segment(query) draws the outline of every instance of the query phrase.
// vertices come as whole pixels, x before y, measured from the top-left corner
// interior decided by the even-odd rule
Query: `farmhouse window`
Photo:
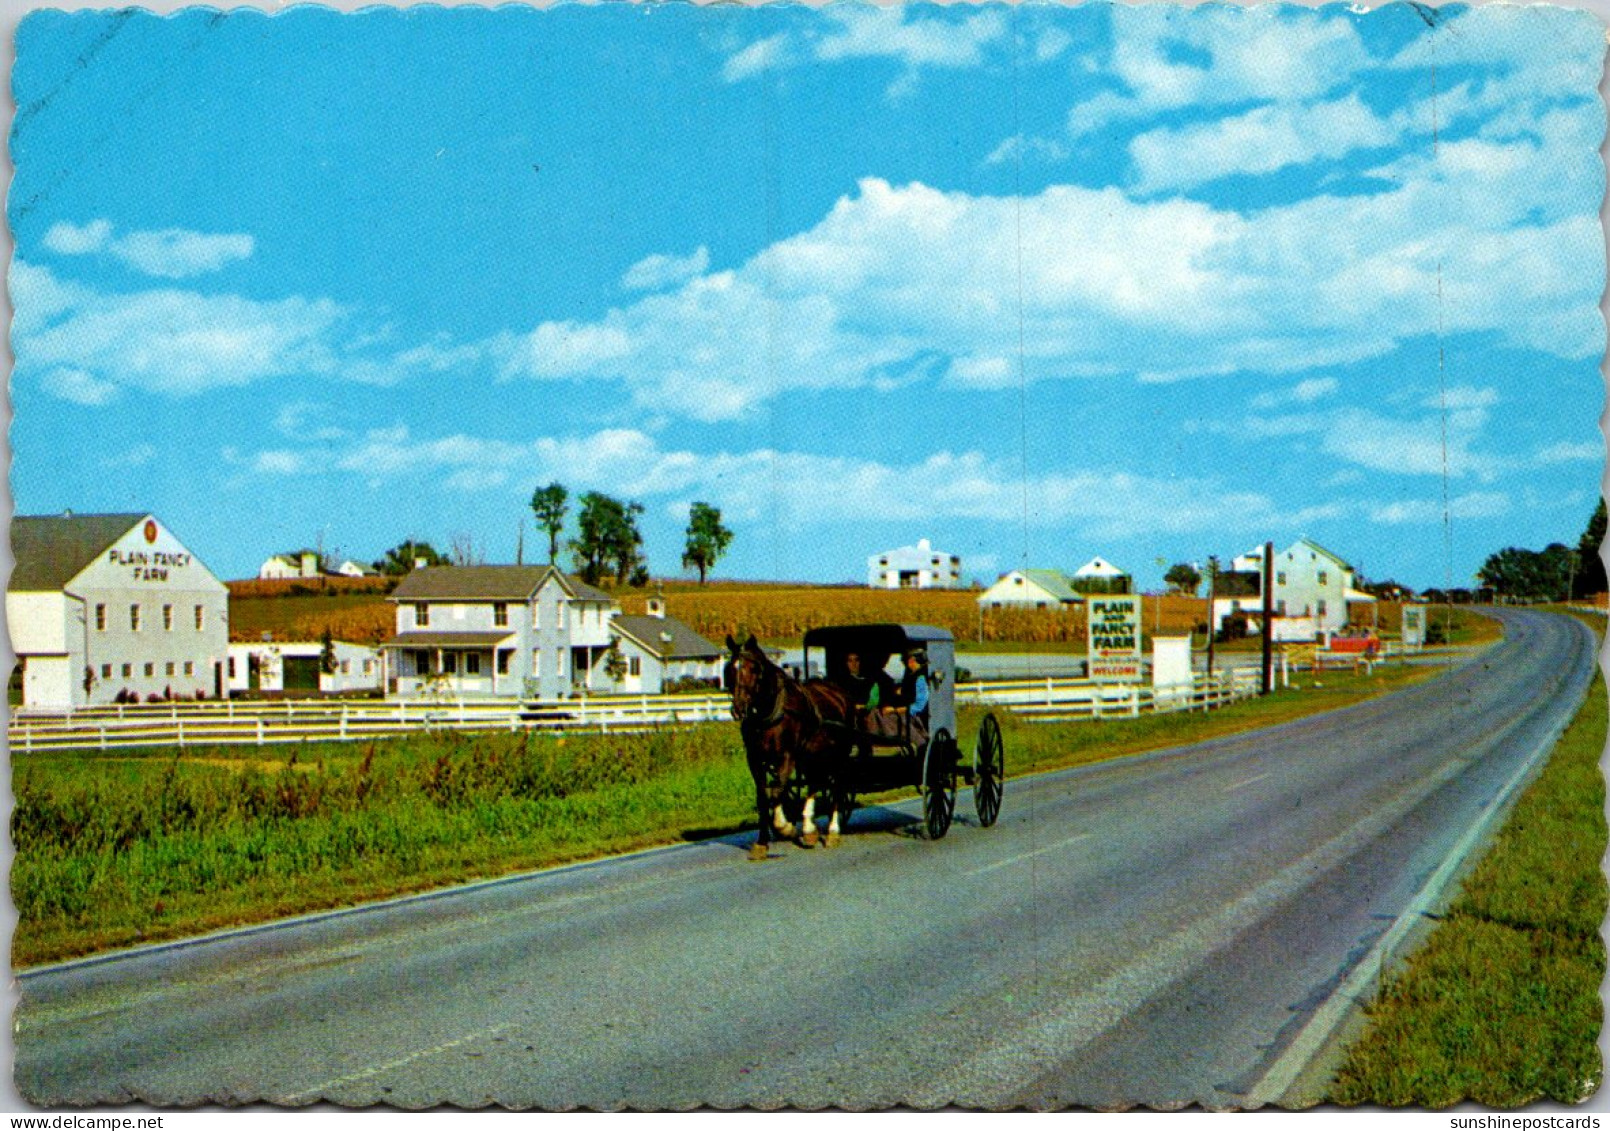
[[[154,677],[155,672],[155,667],[154,662],[147,662],[144,666],[144,675],[148,678]]]
[[[430,670],[430,653],[425,650],[417,650],[413,652],[415,674],[421,676],[429,674]]]
[[[536,679],[541,678],[541,652],[533,650],[532,656],[531,673],[531,678]]]
[[[1319,617],[1324,617],[1327,612],[1327,605],[1325,600],[1322,599],[1317,602],[1317,613]]]
[[[236,661],[236,657],[230,656],[228,659],[228,677],[232,679],[236,678],[237,668]]]
[[[184,675],[191,676],[194,674],[194,661],[185,661],[183,667]]]
[[[102,665],[101,672],[103,678],[110,678],[112,674],[112,666],[109,662]]]
[[[95,619],[97,631],[105,631],[107,626],[107,609],[106,604],[102,603],[96,605]]]
[[[442,671],[446,674],[456,674],[457,668],[457,653],[451,652],[445,652],[442,657],[443,663]]]
[[[176,673],[175,661],[168,661],[165,666],[165,674],[170,677],[174,676]]]
[[[634,677],[641,676],[641,658],[634,656],[629,658],[629,675]]]
[[[162,609],[163,624],[164,630],[171,632],[173,628],[173,606],[170,604],[165,604]]]
[[[497,652],[497,674],[501,675],[505,675],[509,674],[510,668],[510,659],[513,652],[506,650]]]
[[[506,627],[508,624],[508,607],[506,603],[494,603],[493,608],[493,622],[495,627]]]
[[[430,622],[429,605],[424,603],[419,603],[414,605],[414,622],[416,628],[421,628],[428,627]]]
[[[203,631],[205,622],[205,606],[199,604],[194,607],[194,623],[196,631]]]
[[[340,669],[343,674],[348,674],[350,671],[350,661],[346,660],[342,660],[340,665]]]
[[[470,652],[465,654],[465,673],[469,675],[480,675],[480,654],[477,652]]]
[[[132,604],[129,609],[130,625],[131,631],[137,632],[140,630],[141,612],[139,604]]]
[[[121,673],[124,678],[130,678],[132,675],[132,663],[123,663],[121,669]]]

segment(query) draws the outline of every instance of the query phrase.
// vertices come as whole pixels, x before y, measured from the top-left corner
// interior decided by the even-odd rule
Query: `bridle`
[[[751,681],[750,677],[741,675],[734,696],[734,712],[746,721],[757,721],[765,726],[772,726],[784,716],[786,705],[785,686],[783,680],[767,671],[772,665],[745,651],[734,661],[740,670],[756,666],[765,675],[755,675],[754,680],[769,677],[775,685],[775,700],[770,710],[764,718],[760,718],[754,695],[749,692],[748,685]],[[743,692],[741,708],[738,700],[738,690]]]

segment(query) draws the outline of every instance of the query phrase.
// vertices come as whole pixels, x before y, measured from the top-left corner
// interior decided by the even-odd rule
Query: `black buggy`
[[[999,726],[991,713],[982,718],[970,760],[964,760],[956,739],[954,639],[948,630],[926,625],[866,624],[821,627],[809,630],[803,640],[803,670],[837,683],[846,681],[845,658],[852,652],[859,656],[866,672],[895,667],[912,648],[926,652],[929,693],[926,739],[906,714],[899,716],[898,735],[871,733],[862,724],[865,716],[858,713],[854,726],[843,727],[852,747],[836,789],[838,812],[846,820],[858,796],[916,785],[921,791],[924,825],[929,839],[943,838],[952,821],[958,778],[973,787],[975,806],[981,827],[995,824],[1003,795],[1004,746]],[[889,672],[894,684],[900,679]]]

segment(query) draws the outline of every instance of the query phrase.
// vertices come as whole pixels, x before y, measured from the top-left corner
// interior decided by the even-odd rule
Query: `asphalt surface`
[[[750,836],[729,838],[25,975],[16,1022],[16,1082],[23,1097],[45,1106],[140,1099],[167,1105],[206,1101],[677,1109],[698,1106],[886,1107],[1241,1106],[1301,1028],[1405,909],[1507,780],[1568,721],[1594,673],[1594,637],[1575,619],[1505,610],[1506,640],[1450,674],[1390,697],[1250,735],[1009,783],[999,824],[979,829],[964,789],[950,836],[934,844],[919,838],[913,806],[858,810],[843,845],[830,851],[779,846],[764,864],[745,861]]]

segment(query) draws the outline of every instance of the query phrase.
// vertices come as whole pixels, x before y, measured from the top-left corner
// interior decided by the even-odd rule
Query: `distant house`
[[[324,671],[323,643],[319,641],[265,641],[248,643],[231,643],[228,648],[227,679],[231,693],[250,692],[318,693],[327,694],[382,690],[384,677],[384,662],[380,649],[359,644],[337,641],[332,644],[334,671]]]
[[[268,558],[259,568],[258,579],[317,578],[321,576],[318,555],[312,551],[304,551],[297,555],[278,555]]]
[[[962,588],[960,557],[934,550],[928,539],[922,539],[914,546],[908,546],[868,556],[868,587],[884,589],[901,589]]]
[[[1354,570],[1344,559],[1305,536],[1283,552],[1275,552],[1272,596],[1274,609],[1272,637],[1280,641],[1321,641],[1352,623],[1376,623],[1376,598],[1354,588]],[[1215,627],[1222,628],[1226,620],[1238,614],[1247,616],[1248,632],[1261,632],[1262,610],[1263,546],[1256,547],[1234,559],[1231,572],[1222,574],[1216,583],[1212,614]]]
[[[699,680],[719,685],[726,654],[721,648],[697,633],[683,622],[667,615],[663,598],[649,598],[646,616],[616,615],[609,624],[627,666],[618,688],[625,692],[658,693],[671,683],[681,680]]]
[[[1030,569],[1012,571],[1003,575],[976,599],[982,608],[1018,607],[1023,608],[1069,608],[1084,600],[1072,587],[1067,578],[1056,570]]]
[[[349,577],[371,577],[378,576],[378,572],[370,566],[350,560],[345,560],[335,571],[337,575]]]
[[[1132,592],[1132,579],[1128,574],[1101,558],[1097,556],[1076,571],[1071,580],[1071,587],[1078,593],[1112,594],[1126,594]]]
[[[388,598],[396,607],[396,634],[381,645],[388,655],[388,688],[404,696],[436,691],[452,695],[513,695],[552,700],[611,687],[603,665],[614,641],[608,623],[620,609],[608,594],[550,566],[426,566],[409,572]]]

